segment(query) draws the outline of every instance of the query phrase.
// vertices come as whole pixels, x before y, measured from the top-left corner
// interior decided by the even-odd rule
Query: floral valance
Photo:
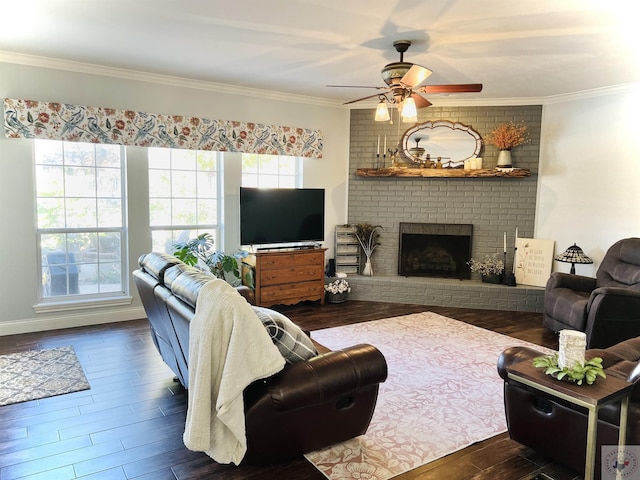
[[[301,128],[254,123],[160,114],[49,102],[5,98],[4,103],[4,127],[7,138],[32,138],[138,146],[222,151],[322,158],[323,141],[321,131]]]

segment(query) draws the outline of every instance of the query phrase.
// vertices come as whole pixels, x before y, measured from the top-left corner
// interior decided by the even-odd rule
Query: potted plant
[[[362,273],[366,276],[373,276],[373,271],[371,263],[371,257],[374,251],[380,244],[378,241],[379,235],[378,229],[383,228],[379,225],[374,225],[367,223],[354,224],[355,235],[366,257],[365,265]]]
[[[498,258],[498,254],[491,255],[485,255],[480,261],[472,258],[467,263],[470,267],[471,272],[480,273],[482,277],[482,282],[489,283],[500,283],[502,274],[504,270],[504,263],[502,259]]]
[[[351,289],[347,280],[343,278],[339,278],[329,283],[324,285],[326,300],[329,303],[342,303],[346,301],[347,295],[351,290]]]
[[[512,168],[511,157],[511,149],[529,142],[530,139],[527,133],[527,126],[523,123],[518,125],[513,122],[507,122],[498,125],[485,139],[485,143],[496,146],[500,150],[496,167],[507,168]]]
[[[207,267],[212,274],[218,278],[225,280],[231,285],[235,287],[242,284],[238,260],[247,257],[247,252],[239,250],[232,255],[228,255],[221,251],[213,250],[214,240],[212,236],[208,233],[202,233],[196,237],[183,242],[174,244],[174,255],[186,264],[197,267],[199,263]]]

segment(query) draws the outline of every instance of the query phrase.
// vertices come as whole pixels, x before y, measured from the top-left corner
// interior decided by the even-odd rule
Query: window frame
[[[70,227],[42,228],[39,224],[38,212],[40,198],[49,198],[39,196],[38,185],[38,165],[44,165],[38,162],[36,148],[36,142],[61,142],[64,156],[64,145],[78,143],[60,140],[51,140],[35,139],[32,145],[34,216],[36,251],[36,261],[37,303],[34,307],[36,313],[83,308],[90,306],[102,306],[131,303],[129,274],[128,235],[127,159],[125,146],[119,145],[119,151],[120,193],[118,198],[121,203],[119,227]],[[85,293],[70,293],[52,296],[45,295],[45,270],[47,266],[43,260],[46,254],[43,250],[42,241],[43,236],[57,234],[73,235],[87,233],[98,235],[105,233],[119,233],[120,241],[120,290],[112,291]],[[72,252],[68,251],[68,239],[65,243],[65,256]],[[97,202],[100,197],[97,190],[92,198]],[[114,262],[100,262],[99,257],[95,264],[98,269],[100,264]],[[65,273],[67,284],[67,292],[69,287],[68,269]],[[66,190],[61,198],[65,199],[74,197],[68,196]],[[97,169],[98,165],[93,164],[92,168]],[[84,142],[94,146],[99,144]],[[67,163],[62,163],[63,169]]]

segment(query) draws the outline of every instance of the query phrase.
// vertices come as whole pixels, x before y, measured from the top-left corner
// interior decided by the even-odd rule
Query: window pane
[[[200,199],[198,202],[198,211],[197,213],[198,217],[197,224],[201,225],[206,224],[217,224],[217,200]]]
[[[217,174],[214,172],[198,172],[197,177],[197,190],[199,198],[217,198]]]
[[[119,199],[99,199],[97,202],[98,213],[97,226],[103,227],[117,227],[121,226],[122,213],[121,208],[121,200]]]
[[[186,171],[174,170],[172,174],[172,188],[171,193],[174,198],[194,198],[196,195],[196,182],[197,180],[195,171]]]
[[[38,164],[55,165],[61,166],[63,163],[63,141],[41,140],[36,142],[34,150],[37,161]]]
[[[162,226],[171,225],[171,199],[154,199],[150,201],[150,226]]]
[[[71,167],[67,167],[65,170],[65,182],[64,187],[66,196],[85,197],[95,197],[96,193],[95,172],[95,168]]]
[[[39,197],[60,197],[64,195],[64,170],[62,166],[36,165],[36,195]]]
[[[65,227],[65,219],[64,198],[39,198],[37,201],[37,223],[39,228],[44,229],[51,229],[55,228],[59,229]]]
[[[167,148],[161,148],[149,147],[148,150],[148,156],[149,168],[158,169],[171,169],[171,150]]]
[[[194,199],[174,199],[172,202],[172,225],[195,225],[197,222],[197,201]]]
[[[64,164],[70,166],[88,166],[95,167],[95,145],[90,143],[83,143],[65,142],[63,146],[64,150]]]
[[[121,148],[117,145],[109,145],[99,144],[95,146],[96,165],[100,167],[109,167],[113,168],[120,169],[120,154]]]
[[[111,168],[97,168],[97,196],[102,197],[120,198],[122,192],[120,170]]]
[[[196,170],[196,153],[195,151],[180,149],[171,149],[171,168],[174,170]]]
[[[170,196],[170,170],[149,170],[149,193],[150,197],[166,197]]]
[[[65,226],[69,228],[82,228],[97,227],[96,198],[68,198],[66,200],[65,207],[67,214],[66,224]]]

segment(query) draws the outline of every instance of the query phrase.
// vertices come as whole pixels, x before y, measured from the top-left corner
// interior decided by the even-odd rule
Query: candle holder
[[[391,161],[391,166],[395,167],[398,166],[397,156],[400,149],[396,148],[388,148],[387,150],[389,153]]]

